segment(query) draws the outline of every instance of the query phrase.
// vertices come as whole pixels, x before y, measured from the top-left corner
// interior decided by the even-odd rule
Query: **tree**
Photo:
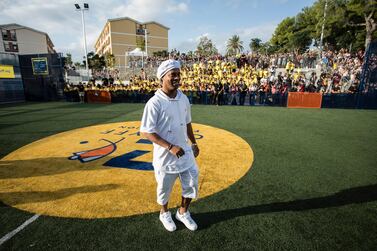
[[[280,22],[275,30],[273,35],[270,41],[271,45],[277,47],[279,52],[285,52],[289,51],[289,43],[293,33],[295,18],[289,17],[287,17]]]
[[[141,51],[145,51],[145,40],[143,36],[137,36],[136,39],[136,47],[141,49]]]
[[[361,49],[368,45],[373,38],[377,36],[377,2],[374,0],[317,0],[312,6],[303,8],[295,17],[288,17],[281,21],[277,27],[270,41],[271,47],[275,50],[283,52],[291,51],[300,52],[305,51],[313,40],[315,45],[319,44],[322,32],[322,25],[324,25],[323,42],[329,49],[352,48]],[[327,1],[326,20],[324,17],[325,5]]]
[[[347,15],[347,25],[353,27],[358,27],[365,26],[365,43],[364,45],[366,49],[372,40],[374,34],[377,29],[377,2],[374,0],[352,0],[348,2],[346,11]]]
[[[168,57],[169,54],[167,50],[161,50],[163,51],[159,51],[153,52],[153,56],[158,57]]]
[[[289,37],[289,41],[287,45],[289,50],[297,53],[306,51],[312,42],[315,35],[315,31],[317,24],[316,18],[316,14],[312,8],[306,7],[299,13],[294,17],[294,21],[292,29],[292,33]]]
[[[102,56],[98,56],[100,55],[93,53],[95,52],[91,52],[87,54],[88,62],[88,68],[91,69],[98,70],[102,70],[106,65],[105,58]]]
[[[346,47],[351,42],[344,39],[344,35],[347,33],[347,29],[345,26],[346,20],[345,15],[347,0],[317,0],[311,8],[314,18],[313,23],[314,21],[317,25],[314,26],[314,37],[316,44],[320,44],[320,39],[322,32],[322,25],[324,24],[323,40],[323,44],[326,45],[330,49],[338,49]],[[326,17],[324,20],[324,14],[326,2],[327,1]]]
[[[72,66],[73,65],[72,56],[70,53],[67,53],[65,59],[65,66]]]
[[[266,43],[260,43],[260,45],[259,52],[262,53],[266,54],[270,54],[274,52],[274,48],[271,46],[269,42],[264,42]]]
[[[104,58],[106,67],[109,68],[113,68],[115,64],[115,56],[112,54],[108,52],[104,54]]]
[[[251,50],[251,51],[256,52],[258,52],[261,46],[261,39],[257,38],[252,38],[250,43],[249,46]]]
[[[74,65],[77,69],[78,68],[85,66],[83,65],[79,62],[75,62]]]
[[[241,41],[239,36],[237,35],[233,35],[232,37],[228,39],[227,46],[227,54],[230,55],[234,55],[239,54],[242,50],[243,52],[243,41]]]
[[[191,51],[189,51],[185,54],[189,57],[194,57],[195,55],[195,53],[194,52],[190,50]]]
[[[217,49],[213,43],[211,39],[210,39],[206,36],[201,36],[199,42],[197,46],[196,52],[198,55],[207,57],[208,56],[212,56],[218,54],[218,50]]]
[[[298,31],[294,31],[289,38],[288,47],[289,49],[293,51],[297,54],[306,51],[312,40],[307,30],[296,30]]]

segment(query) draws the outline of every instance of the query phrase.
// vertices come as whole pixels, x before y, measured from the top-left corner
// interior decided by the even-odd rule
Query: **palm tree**
[[[231,55],[238,54],[243,50],[243,41],[241,41],[239,36],[237,35],[233,35],[232,37],[228,39],[227,46],[227,54]]]
[[[256,52],[262,47],[261,39],[257,38],[252,38],[250,43],[249,46],[251,50],[251,51]]]

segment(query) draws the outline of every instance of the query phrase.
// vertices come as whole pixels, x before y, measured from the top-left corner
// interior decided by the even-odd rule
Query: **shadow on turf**
[[[80,194],[100,192],[115,189],[120,186],[116,184],[106,184],[102,185],[93,186],[91,185],[72,188],[68,188],[62,189],[55,191],[28,191],[16,192],[0,193],[0,198],[6,199],[6,201],[11,201],[16,205],[18,204],[35,203],[51,201],[55,201],[64,198],[69,197],[76,194]],[[0,202],[0,207],[6,206],[4,203]]]
[[[237,217],[257,214],[278,212],[291,211],[300,211],[325,208],[337,207],[352,204],[356,204],[377,201],[377,184],[358,187],[342,190],[335,194],[322,197],[282,202],[276,202],[267,204],[257,205],[240,208],[219,211],[215,212],[199,213],[194,215],[195,220],[199,223],[200,229],[204,229],[214,224],[224,221],[232,219]]]

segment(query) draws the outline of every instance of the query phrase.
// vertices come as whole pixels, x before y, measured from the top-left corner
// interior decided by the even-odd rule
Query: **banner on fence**
[[[94,90],[90,90],[86,91],[87,98],[87,102],[90,103],[111,103],[111,96],[110,92],[106,91]]]
[[[294,92],[289,92],[288,97],[288,102],[287,107],[290,108],[321,108],[322,100],[322,94],[320,93],[314,93]]]

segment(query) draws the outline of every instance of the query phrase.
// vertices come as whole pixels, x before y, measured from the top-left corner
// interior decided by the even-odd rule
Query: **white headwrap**
[[[164,61],[160,64],[160,65],[157,70],[157,77],[160,81],[164,75],[169,71],[173,69],[180,69],[181,66],[179,61],[171,59]]]

